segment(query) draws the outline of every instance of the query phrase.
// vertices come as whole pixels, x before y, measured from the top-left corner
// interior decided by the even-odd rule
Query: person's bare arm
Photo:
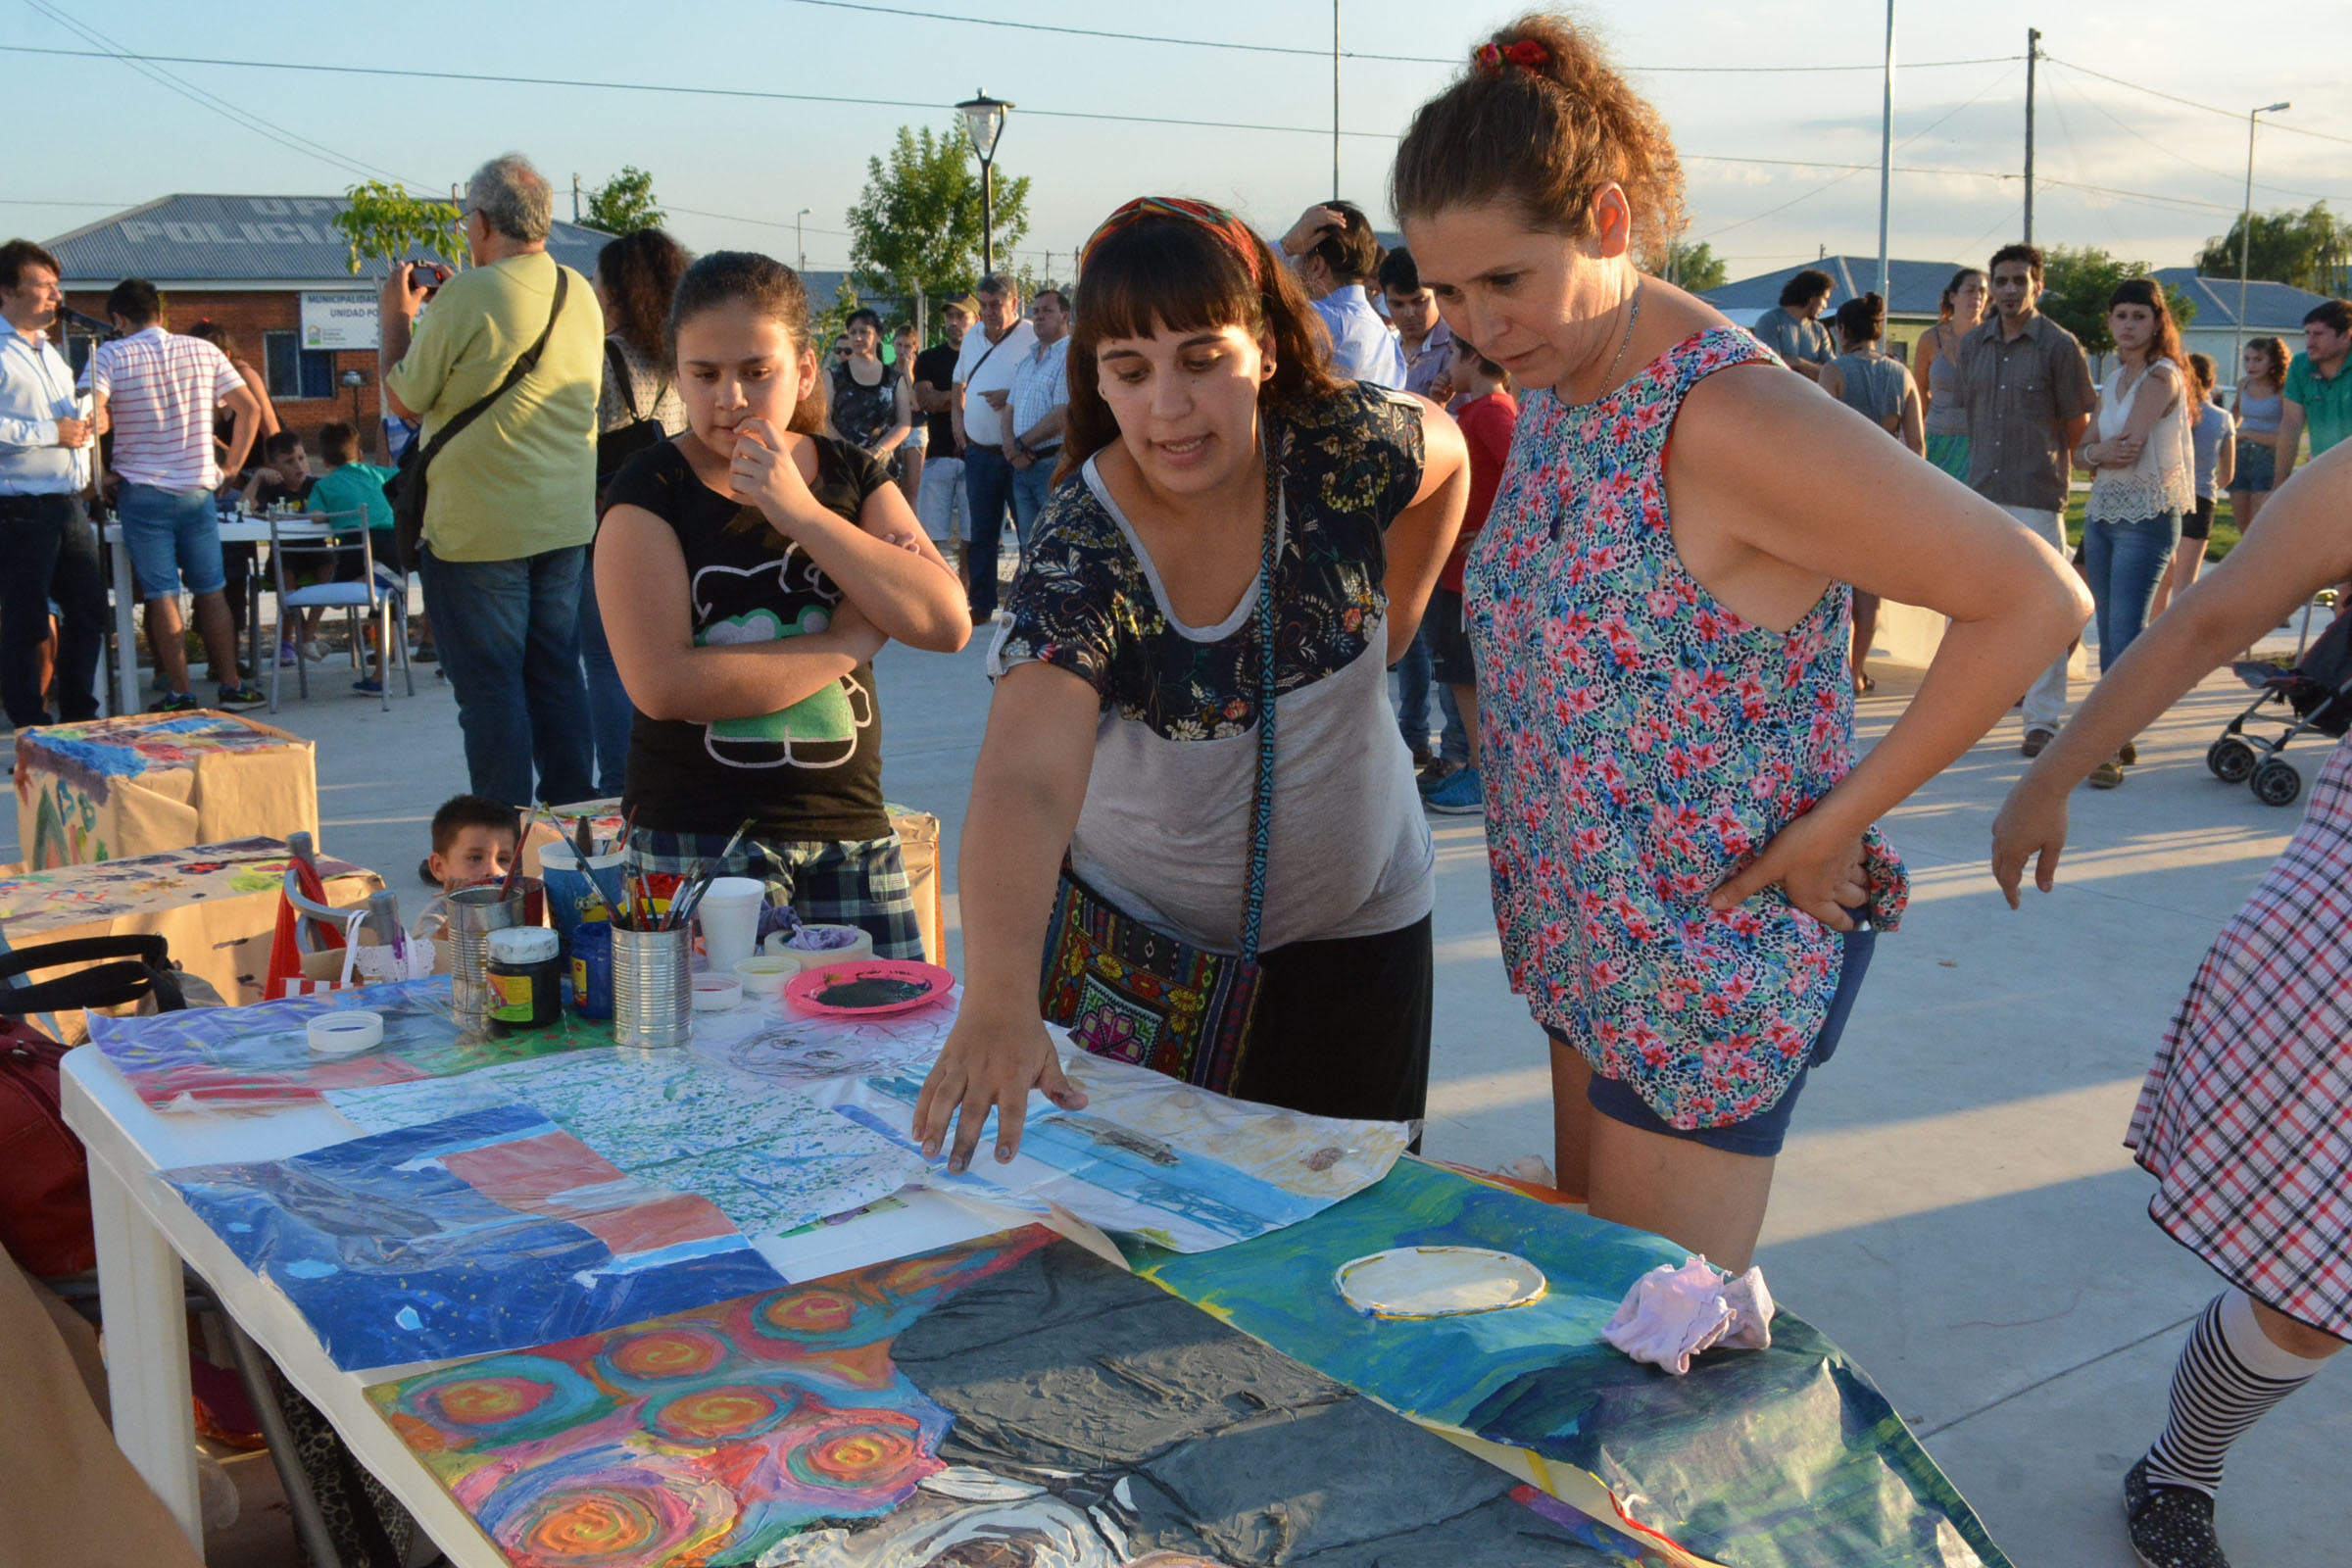
[[[388,373],[404,360],[412,343],[415,321],[426,299],[426,291],[416,283],[413,263],[395,262],[379,294],[378,390],[384,408],[398,417],[414,423],[421,419],[421,413],[408,407],[387,385]]]
[[[966,985],[958,1017],[918,1098],[913,1131],[927,1155],[937,1155],[952,1129],[951,1170],[966,1169],[991,1107],[998,1111],[997,1158],[1007,1161],[1019,1149],[1029,1090],[1040,1089],[1063,1108],[1083,1108],[1086,1097],[1064,1079],[1050,1037],[1039,1018],[1038,978],[1058,871],[1086,797],[1101,715],[1101,698],[1085,680],[1059,667],[1034,662],[1015,666],[998,682],[967,806],[958,866]]]
[[[1925,443],[1923,395],[1916,380],[1907,380],[1897,433],[1903,445],[1915,455],[1925,458]]]
[[[2274,492],[2284,484],[2295,468],[2306,424],[2306,412],[2303,405],[2290,399],[2283,401],[2279,427],[2273,440],[2273,447],[2276,455]]]
[[[878,652],[885,638],[855,615],[839,614],[828,631],[765,642],[696,645],[693,638],[688,571],[673,529],[641,507],[612,506],[601,523],[594,558],[599,605],[617,670],[634,706],[651,718],[703,722],[759,716],[782,710],[832,685]]]
[[[876,455],[886,460],[907,440],[912,431],[911,405],[908,382],[902,376],[894,379],[894,424],[879,444]]]
[[[2220,565],[2206,572],[2137,638],[2100,681],[2010,793],[1993,824],[1992,870],[2012,907],[2017,906],[2025,862],[2035,862],[2035,886],[2050,892],[2068,831],[2067,795],[2101,761],[2141,732],[2216,667],[2241,652],[2327,585],[2352,576],[2352,445],[2318,458],[2294,485],[2280,487],[2262,511],[2260,527],[2246,535]]]
[[[1813,377],[1825,393],[1842,402],[1843,396],[1843,372],[1832,362],[1818,367]],[[1792,366],[1802,362],[1791,362]]]
[[[2183,394],[2180,377],[2170,362],[2160,361],[2147,371],[2145,383],[2134,397],[2122,433],[2114,441],[2090,443],[2084,454],[2093,459],[2093,466],[2121,466],[2135,463],[2156,423],[2176,407]]]
[[[1393,666],[1409,649],[1466,512],[1470,476],[1466,443],[1454,419],[1430,399],[1415,396],[1422,407],[1424,466],[1414,499],[1390,525],[1385,536],[1387,570],[1383,585],[1388,604],[1386,662]]]
[[[1881,429],[1844,410],[1828,418],[1811,396],[1756,368],[1719,371],[1691,391],[1678,424],[1670,476],[1675,508],[1709,516],[1731,547],[1832,580],[1952,617],[1941,646],[1902,717],[1843,779],[1712,895],[1711,906],[1724,910],[1777,882],[1796,906],[1841,931],[1851,924],[1828,891],[1845,882],[1862,831],[1952,761],[1995,723],[2087,619],[2092,607],[2080,578],[2048,544],[1948,476],[1890,445]],[[1806,451],[1803,465],[1778,464],[1758,455]]]
[[[261,407],[250,388],[240,384],[223,399],[221,405],[229,410],[232,416],[232,432],[222,466],[224,471],[232,474],[242,469],[256,440],[261,418]]]
[[[968,441],[964,423],[963,407],[965,385],[957,381],[951,390],[949,409],[956,447],[958,453],[966,448]]]
[[[2233,432],[2226,430],[2217,444],[2214,488],[2217,495],[2226,494],[2230,488],[2235,476],[2235,467]]]

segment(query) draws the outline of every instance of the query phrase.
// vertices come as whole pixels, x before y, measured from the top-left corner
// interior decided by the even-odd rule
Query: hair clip
[[[1503,47],[1491,42],[1478,46],[1473,55],[1473,63],[1482,74],[1491,76],[1499,75],[1504,65],[1508,64],[1532,72],[1548,64],[1551,59],[1550,50],[1541,41],[1534,38],[1521,38]]]

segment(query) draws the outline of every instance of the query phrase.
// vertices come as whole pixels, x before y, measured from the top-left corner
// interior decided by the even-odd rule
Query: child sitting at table
[[[387,592],[405,593],[407,582],[398,569],[394,519],[383,487],[396,470],[362,462],[359,432],[353,424],[337,421],[323,426],[318,433],[325,469],[311,485],[309,501],[313,515],[347,527],[360,514],[366,516],[377,581]],[[357,581],[366,567],[366,554],[355,544],[337,551],[335,581]],[[387,653],[378,643],[372,678],[354,682],[354,689],[367,695],[379,695],[386,676]]]
[[[283,503],[307,504],[315,481],[309,470],[307,452],[299,434],[280,428],[270,434],[259,449],[262,461],[241,474],[241,500],[245,510],[261,512]],[[256,564],[256,546],[250,542],[224,545],[224,567],[233,579],[229,600],[237,630],[242,636],[246,595],[245,580]],[[318,639],[318,611],[310,613],[299,641],[282,625],[278,666],[293,666],[302,656],[322,660],[328,651]],[[235,564],[229,563],[232,553],[241,559]]]
[[[432,852],[425,864],[425,881],[438,884],[445,893],[505,875],[517,855],[519,826],[514,808],[479,795],[460,794],[446,801],[436,811],[431,824]]]

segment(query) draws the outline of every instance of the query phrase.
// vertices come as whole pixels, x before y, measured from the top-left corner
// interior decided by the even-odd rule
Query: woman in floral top
[[[962,892],[968,981],[960,1016],[917,1104],[916,1135],[936,1153],[954,1123],[954,1166],[963,1168],[991,1106],[1000,1108],[999,1158],[1017,1148],[1029,1089],[1076,1106],[1039,1014],[1040,966],[1061,863],[1122,914],[1199,949],[1228,954],[1240,947],[1260,727],[1259,584],[1270,525],[1277,554],[1272,592],[1276,753],[1256,1004],[1232,1091],[1241,1097],[1327,1114],[1405,1119],[1422,1114],[1431,1026],[1434,849],[1387,696],[1386,668],[1408,645],[1461,517],[1469,475],[1459,431],[1435,404],[1330,376],[1324,335],[1295,278],[1246,225],[1203,204],[1144,199],[1112,215],[1082,260],[1062,482],[1039,521],[991,663],[998,684],[963,834]]]
[[[1537,17],[1495,33],[1464,78],[1420,110],[1396,159],[1393,205],[1447,323],[1529,386],[1507,475],[1467,566],[1466,615],[1478,664],[1494,897],[1508,973],[1550,1039],[1559,1178],[1599,1215],[1666,1235],[1733,1270],[1749,1263],[1790,1108],[1807,1070],[1835,1046],[1876,931],[1900,915],[1904,878],[1874,822],[1985,732],[2085,618],[2083,591],[2053,550],[1797,377],[1705,304],[1635,269],[1633,251],[1659,251],[1680,211],[1680,170],[1662,123],[1567,23]],[[1848,583],[1953,617],[1940,652],[1911,707],[1864,761],[1852,762]]]

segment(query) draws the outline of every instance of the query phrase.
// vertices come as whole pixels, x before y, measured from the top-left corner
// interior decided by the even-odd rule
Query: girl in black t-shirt
[[[638,823],[631,851],[646,870],[678,873],[716,855],[746,817],[755,825],[720,872],[760,876],[806,919],[865,927],[882,956],[921,957],[913,907],[880,788],[880,722],[871,659],[889,639],[936,652],[960,651],[971,630],[961,591],[877,462],[858,448],[825,434],[825,404],[802,282],[788,267],[760,255],[720,252],[702,258],[681,278],[668,325],[671,362],[692,428],[632,458],[612,479],[595,555],[598,596],[614,660],[636,710],[623,795]]]

